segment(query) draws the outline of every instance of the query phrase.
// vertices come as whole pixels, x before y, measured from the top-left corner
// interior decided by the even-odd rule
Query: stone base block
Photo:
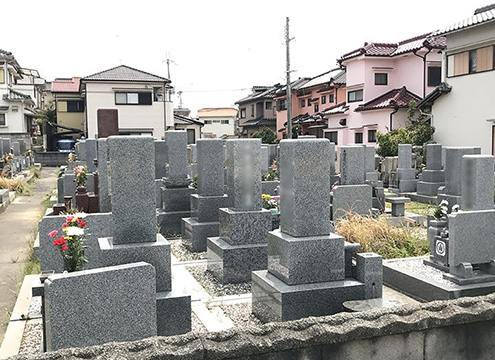
[[[268,233],[268,271],[275,276],[284,282],[289,285],[316,283],[340,280],[345,279],[344,250],[344,238],[333,233],[327,236],[315,236],[299,238],[290,236],[278,229]]]
[[[183,218],[182,221],[181,236],[182,244],[188,248],[192,252],[202,252],[206,251],[207,247],[207,237],[218,237],[219,233],[219,222],[198,222],[198,219],[194,218]]]
[[[231,245],[221,238],[209,238],[207,241],[207,268],[222,284],[231,283],[249,282],[251,279],[251,271],[267,269],[267,244],[253,244]]]
[[[343,302],[351,300],[361,300],[365,299],[365,288],[364,284],[351,278],[339,281],[296,285],[288,285],[267,271],[256,271],[252,273],[252,310],[254,314],[264,322],[295,320],[311,316],[322,316],[331,315],[343,311]]]
[[[276,189],[280,184],[281,183],[277,180],[273,181],[262,181],[262,193],[264,194],[268,194],[272,196],[278,195],[280,195],[276,193]]]
[[[451,211],[453,205],[457,205],[455,204],[461,205],[461,196],[452,195],[442,194],[439,193],[437,196],[438,201],[438,205],[443,200],[447,200],[448,202],[449,211]]]
[[[416,170],[414,169],[398,169],[397,172],[397,174],[399,182],[402,180],[414,180],[416,177]]]
[[[160,208],[161,209],[163,205],[162,202],[162,189],[164,185],[162,179],[155,179],[155,188],[156,208]]]
[[[228,204],[227,205],[228,195],[216,196],[203,196],[196,194],[192,194],[190,198],[191,212],[191,217],[197,218],[199,222],[214,222],[219,221],[219,208],[225,208]]]
[[[434,196],[436,196],[438,192],[438,188],[445,185],[444,183],[427,182],[423,181],[418,181],[417,186],[417,193],[421,195]]]
[[[113,238],[98,238],[100,252],[99,259],[102,267],[119,265],[133,263],[142,261],[150,264],[154,266],[156,271],[156,288],[158,292],[171,291],[171,264],[170,243],[161,235],[157,233],[156,242],[133,244],[120,244],[122,245],[113,244]]]
[[[172,291],[170,292],[158,292],[156,295],[157,329],[157,336],[167,336],[183,334],[191,331],[191,296],[176,293]]]
[[[426,182],[437,183],[444,183],[445,181],[445,172],[441,170],[430,170],[424,169],[421,174],[422,174],[422,181]]]
[[[194,189],[187,187],[171,188],[161,187],[162,197],[162,209],[167,212],[190,211],[190,196],[194,193]]]
[[[158,208],[157,213],[157,223],[159,227],[159,231],[163,236],[168,237],[176,236],[181,234],[181,228],[182,218],[187,218],[191,217],[190,211],[166,212]]]
[[[266,244],[267,240],[267,234],[272,228],[272,219],[270,210],[263,209],[259,211],[236,211],[229,208],[221,208],[219,212],[220,230],[220,237],[224,238],[230,245],[253,244],[257,244],[262,243]]]
[[[436,205],[438,200],[436,196],[429,196],[416,193],[407,193],[406,196],[410,197],[412,201],[414,201],[426,204],[431,204]]]
[[[417,182],[417,180],[400,180],[399,183],[399,192],[402,193],[416,192]]]
[[[375,171],[371,172],[369,172],[365,173],[365,181],[369,181],[374,183],[375,182],[379,181],[379,173]]]
[[[334,188],[333,192],[332,209],[332,218],[334,221],[346,215],[347,210],[357,214],[368,215],[371,213],[372,205],[372,187],[369,185],[341,185]]]

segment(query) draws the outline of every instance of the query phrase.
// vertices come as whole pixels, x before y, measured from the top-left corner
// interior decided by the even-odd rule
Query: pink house
[[[376,132],[386,133],[391,130],[406,126],[407,108],[411,100],[418,102],[425,96],[435,89],[441,80],[441,51],[445,46],[445,38],[428,39],[429,33],[396,43],[367,43],[362,47],[343,55],[338,61],[346,71],[346,98],[330,107],[323,109],[322,114],[327,121],[327,127],[324,131],[327,138],[339,145],[356,144],[376,144]]]

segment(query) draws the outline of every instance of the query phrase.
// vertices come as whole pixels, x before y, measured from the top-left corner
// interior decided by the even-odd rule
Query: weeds
[[[384,217],[373,218],[368,216],[363,216],[351,213],[347,213],[345,217],[337,221],[335,225],[336,233],[344,237],[346,241],[361,244],[361,252],[374,252],[380,255],[385,259],[409,257],[427,255],[430,251],[425,229],[402,226],[398,227],[390,225]]]
[[[4,177],[0,177],[0,189],[7,189],[10,191],[15,191],[18,195],[25,196],[29,196],[32,194],[33,186],[19,179],[9,179]]]

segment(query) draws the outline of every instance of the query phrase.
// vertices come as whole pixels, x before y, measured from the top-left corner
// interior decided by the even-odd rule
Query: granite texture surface
[[[442,170],[435,170],[423,169],[422,173],[422,178],[421,180],[425,182],[444,183],[445,181],[445,172]]]
[[[333,217],[334,221],[344,216],[346,212],[350,211],[357,214],[366,215],[370,214],[372,207],[372,189],[370,185],[348,185],[344,186],[336,186],[333,191],[333,203],[332,201]]]
[[[275,196],[279,194],[276,191],[276,190],[280,185],[280,181],[276,180],[272,181],[262,181],[262,193],[264,194],[268,194],[272,196]]]
[[[205,196],[220,196],[224,195],[224,141],[221,139],[198,139],[197,144],[198,182],[198,194]]]
[[[434,170],[440,171],[442,168],[442,145],[440,144],[427,144],[426,147],[426,169],[429,170],[436,171]]]
[[[490,155],[465,155],[462,159],[462,165],[463,171],[461,183],[461,209],[465,211],[480,210],[492,210],[494,206],[494,158]]]
[[[269,153],[268,146],[266,145],[262,145],[260,151],[260,155],[261,159],[260,164],[260,170],[262,174],[268,171],[269,169],[270,164],[269,163]]]
[[[186,187],[170,188],[164,187],[161,189],[162,197],[162,208],[165,212],[186,211],[190,211],[190,207],[191,203],[190,196],[195,192],[194,188]]]
[[[204,196],[196,194],[192,194],[190,198],[191,213],[191,217],[195,217],[200,222],[204,222],[219,221],[219,209],[227,207],[227,195],[215,196]]]
[[[261,159],[260,153],[261,151],[261,139],[240,139],[238,140],[226,140],[227,150],[227,191],[229,207],[238,210],[260,210],[262,206],[261,191],[261,177],[259,172]]]
[[[341,146],[340,161],[340,185],[359,185],[364,183],[365,165],[365,147],[361,146]]]
[[[164,140],[155,140],[154,143],[155,165],[155,179],[162,179],[166,174],[166,145]]]
[[[382,298],[383,276],[382,257],[374,253],[356,253],[355,279],[365,284],[365,299]]]
[[[344,251],[344,238],[332,233],[330,235],[303,237],[293,237],[277,229],[268,233],[268,271],[288,285],[325,282],[339,280],[343,280],[345,276]]]
[[[84,162],[87,162],[86,141],[84,140],[78,140],[75,145],[75,150],[77,158],[77,160]]]
[[[219,282],[224,284],[229,283],[234,283],[249,282],[251,279],[251,272],[257,270],[267,269],[267,244],[253,244],[231,245],[222,239],[217,237],[207,239],[207,270],[211,272]]]
[[[481,148],[477,147],[447,147],[445,151],[446,151],[445,160],[445,186],[446,194],[451,195],[457,196],[461,196],[461,178],[463,173],[462,168],[462,157],[465,155],[470,155],[481,154]]]
[[[166,148],[165,152],[166,156],[166,178],[173,179],[188,179],[187,162],[187,133],[183,130],[170,130],[165,132],[165,140]]]
[[[96,171],[96,167],[93,160],[97,158],[97,140],[95,139],[86,139],[86,161],[89,174],[95,171]]]
[[[235,211],[229,208],[221,208],[219,211],[219,218],[220,226],[219,230],[220,237],[224,238],[225,241],[232,245],[267,243],[267,233],[272,229],[272,222],[271,213],[269,210],[263,209],[259,211]]]
[[[156,223],[155,173],[154,150],[154,141],[152,137],[138,136],[111,136],[107,139],[110,158],[111,188],[112,192],[111,196],[113,225],[113,244],[120,244],[143,243],[155,241],[157,232]]]
[[[2,145],[3,153],[10,153],[11,151],[12,143],[10,138],[2,138]]]
[[[19,156],[21,155],[20,150],[20,145],[18,141],[15,141],[11,143],[11,148],[12,146],[14,156]]]
[[[296,237],[319,235],[328,235],[330,231],[330,222],[325,220],[330,218],[329,188],[330,172],[329,158],[330,142],[326,139],[305,139],[301,140],[284,140],[280,142],[280,165],[281,169],[280,180],[280,209],[281,217],[280,224],[282,231]]]
[[[99,199],[99,204],[100,212],[111,212],[111,201],[109,184],[108,167],[108,147],[106,138],[102,139],[98,139],[97,143],[98,175]]]
[[[112,266],[126,264],[143,261],[154,266],[156,273],[156,291],[162,292],[171,290],[171,266],[170,243],[161,235],[157,234],[154,242],[129,244],[114,244],[112,237],[98,239],[100,253],[99,258],[101,266]]]
[[[52,351],[65,348],[97,345],[113,341],[127,341],[141,339],[157,335],[157,326],[155,290],[155,270],[151,265],[144,263],[135,263],[126,265],[62,274],[51,275],[44,283],[46,340],[47,350]]]
[[[181,226],[182,218],[186,218],[191,217],[190,211],[186,211],[164,212],[161,208],[156,210],[157,221],[160,233],[166,237],[175,236],[181,234]]]
[[[399,144],[398,147],[398,169],[411,169],[412,167],[412,145],[410,144]]]
[[[156,294],[157,331],[157,336],[167,336],[183,334],[191,331],[191,296],[172,291],[170,292],[160,292]]]
[[[202,252],[206,251],[207,237],[219,237],[219,228],[220,224],[216,221],[208,222],[200,222],[195,218],[182,218],[181,236],[181,240],[184,245],[192,252]]]

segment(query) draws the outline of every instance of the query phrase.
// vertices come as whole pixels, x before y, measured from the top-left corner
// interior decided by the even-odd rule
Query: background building
[[[228,107],[224,107],[222,108],[207,108],[199,109],[197,113],[198,120],[204,123],[204,126],[202,131],[204,137],[228,137],[236,135],[236,129],[237,109]]]

